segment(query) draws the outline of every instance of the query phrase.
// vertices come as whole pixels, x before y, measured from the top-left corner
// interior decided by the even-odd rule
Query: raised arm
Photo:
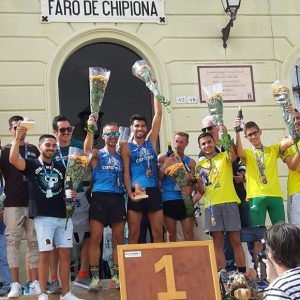
[[[92,133],[88,131],[84,142],[84,152],[87,153],[91,153],[92,151],[93,138],[93,134]],[[88,125],[92,125],[96,126],[96,121],[93,115],[94,114],[91,114],[87,122]]]
[[[282,153],[288,149],[288,148],[294,144],[294,141],[290,138],[283,138],[280,143],[279,149],[280,153]]]
[[[26,132],[26,128],[22,127],[19,127],[19,124],[16,130],[16,134],[11,146],[9,158],[9,162],[19,170],[22,171],[24,171],[26,167],[26,162],[19,154],[20,139],[22,135]]]
[[[298,166],[300,162],[300,157],[297,152],[293,157],[290,155],[287,156],[284,160],[284,161],[287,165],[290,170],[296,171]]]
[[[233,162],[237,159],[237,152],[235,144],[234,146],[233,144],[230,148],[230,161]]]
[[[233,124],[234,129],[236,133],[236,151],[237,155],[239,158],[243,158],[245,157],[245,153],[243,147],[240,134],[236,129],[239,125],[240,126],[241,121],[239,117],[236,117]]]
[[[154,117],[153,117],[151,130],[149,132],[147,136],[147,138],[151,143],[154,150],[155,152],[156,150],[156,146],[158,138],[161,125],[162,115],[162,108],[161,104],[155,96],[154,97]]]
[[[84,142],[84,152],[88,154],[91,153],[92,153],[92,158],[90,162],[90,165],[93,169],[94,168],[97,166],[98,162],[98,152],[96,149],[92,149],[93,139],[93,133],[92,133],[88,131]],[[95,120],[93,115],[91,114],[89,117],[87,124],[96,126],[96,120]]]

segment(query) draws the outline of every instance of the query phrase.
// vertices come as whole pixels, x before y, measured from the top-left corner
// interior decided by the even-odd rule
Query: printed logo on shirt
[[[51,166],[45,166],[46,168],[47,173],[45,173],[42,167],[37,168],[35,172],[37,176],[37,182],[40,190],[46,195],[48,190],[52,190],[52,195],[55,196],[61,193],[62,192],[63,182],[63,176],[61,172],[56,168],[53,168],[52,172],[51,170]]]

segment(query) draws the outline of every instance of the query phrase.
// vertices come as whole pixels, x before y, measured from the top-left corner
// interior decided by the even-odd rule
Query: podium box
[[[156,243],[148,244],[140,244],[122,245],[118,246],[118,258],[120,277],[120,284],[121,300],[135,300],[139,299],[148,300],[173,300],[177,299],[200,300],[217,300],[221,299],[220,289],[214,249],[212,241],[192,241],[190,242]]]

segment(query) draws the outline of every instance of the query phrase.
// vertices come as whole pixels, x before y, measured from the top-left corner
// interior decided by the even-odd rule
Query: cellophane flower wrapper
[[[153,75],[152,71],[148,65],[144,60],[139,60],[141,61],[136,61],[132,68],[133,75],[137,77],[139,79],[145,82],[145,83],[147,87],[156,97],[160,103],[166,107],[168,112],[170,112],[169,105],[170,107],[170,101],[163,96],[161,94],[155,82],[156,81]]]
[[[180,189],[185,188],[183,187],[189,186],[189,182],[188,175],[184,166],[180,158],[175,155],[173,158],[169,158],[165,170],[165,174],[173,179]],[[182,195],[186,210],[186,215],[189,217],[194,217],[194,206],[191,195]]]
[[[296,130],[294,122],[294,118],[292,113],[288,111],[288,108],[291,104],[288,87],[282,84],[281,84],[279,80],[277,80],[271,85],[272,91],[273,96],[277,103],[281,108],[283,112],[283,118],[285,122],[288,129],[290,135],[294,142],[294,145],[296,149],[300,156],[298,145],[297,147],[297,142],[298,142],[300,138]]]
[[[132,137],[132,133],[129,127],[119,126],[119,130],[120,134],[118,141],[117,148],[117,152],[120,153],[122,145],[129,141]]]
[[[202,87],[208,98],[207,102],[208,106],[209,113],[212,117],[216,125],[219,126],[224,124],[223,119],[223,108],[222,89],[222,85],[219,81],[219,83],[205,87]],[[218,144],[224,148],[224,149],[227,153],[227,157],[230,158],[230,148],[234,145],[234,141],[233,140],[227,132],[219,131],[219,140]]]
[[[97,120],[103,100],[105,92],[111,72],[110,71],[100,67],[90,67],[89,70],[90,95],[90,106],[91,114],[93,114],[95,119]],[[87,131],[94,133],[96,128],[92,125],[88,125]]]
[[[77,189],[79,185],[82,181],[86,173],[89,163],[90,159],[90,155],[88,155],[84,154],[83,150],[75,147],[70,147],[69,149],[68,160],[65,177],[66,179],[69,175],[70,176],[73,186],[73,190],[77,190]],[[64,227],[67,227],[67,223],[69,219],[70,218],[71,218],[75,210],[76,204],[73,200],[69,200],[67,199],[65,204],[66,206],[66,226]]]
[[[0,210],[1,212],[4,208],[4,202],[6,197],[4,191],[3,187],[0,185]]]

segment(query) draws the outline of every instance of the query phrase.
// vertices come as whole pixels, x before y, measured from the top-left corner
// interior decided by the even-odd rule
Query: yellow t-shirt
[[[210,160],[206,158],[197,163],[196,168],[200,166],[205,168],[210,169],[209,176],[210,185],[206,186],[206,192],[204,196],[204,204],[205,208],[211,205],[234,202],[240,203],[240,200],[236,193],[233,182],[233,178],[232,163],[227,158],[226,152],[221,152],[223,153],[219,153]]]
[[[288,196],[290,196],[296,193],[299,193],[300,191],[300,164],[296,167],[298,168],[294,171],[289,169],[288,179],[287,188],[288,192]],[[293,157],[296,153],[296,150],[294,146],[291,146],[285,151],[283,156],[283,160],[288,156],[289,156]],[[299,140],[297,144],[299,148],[300,146],[300,142]]]
[[[279,183],[278,171],[277,160],[280,156],[279,145],[281,144],[275,144],[270,146],[264,147],[264,172],[267,180],[267,184],[262,184],[261,179],[260,172],[258,167],[257,160],[252,148],[250,149],[244,149],[245,156],[242,160],[246,167],[246,183],[247,199],[258,197],[266,196],[281,197],[283,198],[284,196]],[[261,149],[256,149],[256,152],[259,158],[261,154]]]

